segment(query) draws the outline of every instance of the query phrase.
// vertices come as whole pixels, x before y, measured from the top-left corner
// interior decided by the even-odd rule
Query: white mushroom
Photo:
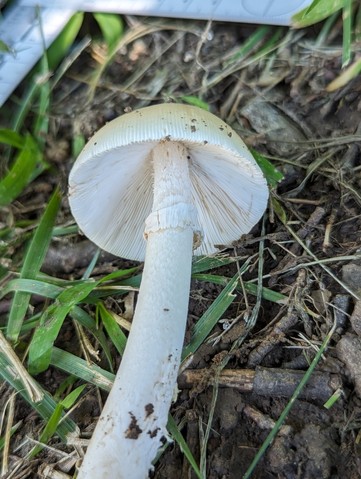
[[[180,362],[187,317],[191,270],[192,254],[201,255],[215,252],[217,244],[229,244],[251,229],[264,213],[268,197],[268,189],[263,174],[239,136],[225,123],[214,115],[199,108],[177,104],[163,104],[137,110],[115,119],[99,130],[86,146],[74,165],[69,178],[69,198],[71,210],[83,233],[101,248],[121,257],[136,260],[145,260],[143,275],[131,331],[118,373],[95,430],[79,473],[79,479],[142,479],[146,477],[162,440],[167,436],[166,425]]]

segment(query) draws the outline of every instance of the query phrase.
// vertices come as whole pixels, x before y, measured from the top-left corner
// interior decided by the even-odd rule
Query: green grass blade
[[[270,31],[274,31],[273,35],[264,43],[255,54],[253,58],[257,60],[267,55],[276,49],[280,40],[284,41],[285,37],[285,29],[282,27],[275,28],[275,27]]]
[[[111,273],[105,276],[99,280],[99,283],[103,284],[102,283],[114,280],[123,279],[136,273],[139,269],[138,267],[132,267],[134,268],[122,269],[118,270]]]
[[[340,15],[336,12],[326,19],[323,23],[319,33],[318,32],[317,38],[315,44],[314,43],[315,48],[325,45],[327,42],[331,31],[338,19],[339,16]]]
[[[26,135],[24,143],[11,168],[7,174],[0,182],[0,206],[5,206],[9,204],[21,194],[24,189],[32,179],[35,169],[41,158],[41,154],[34,140],[31,135]],[[16,140],[16,136],[14,135],[12,140]]]
[[[15,148],[21,149],[24,148],[25,142],[25,138],[16,132],[10,129],[0,129],[0,143],[2,143],[6,144]]]
[[[53,230],[53,236],[65,236],[69,235],[76,234],[79,232],[78,226],[76,225],[73,225],[69,226],[55,226]]]
[[[96,251],[93,256],[88,266],[82,276],[82,280],[88,280],[90,277],[99,258],[100,252],[101,251],[98,247]]]
[[[46,444],[49,440],[55,433],[63,414],[64,409],[61,403],[57,403],[55,407],[40,436],[39,442]],[[31,450],[27,456],[27,459],[31,459],[35,457],[44,447],[40,445],[37,445]]]
[[[30,109],[36,98],[37,92],[38,94],[39,87],[38,83],[33,79],[29,81],[28,88],[20,102],[18,109],[14,117],[12,124],[14,131],[19,131],[21,128]]]
[[[114,374],[105,370],[94,364],[90,364],[86,361],[68,352],[62,350],[53,346],[51,358],[51,364],[56,367],[77,377],[78,378],[109,392],[112,386],[115,376]]]
[[[361,58],[358,58],[349,66],[338,76],[327,85],[326,90],[328,92],[332,92],[338,89],[343,87],[353,79],[360,74],[361,70]]]
[[[74,404],[86,386],[83,385],[78,387],[74,390],[69,393],[66,397],[57,404],[51,416],[45,426],[39,438],[39,442],[45,444],[53,437],[56,432],[63,417],[63,411],[71,408]],[[44,448],[40,445],[36,445],[28,455],[27,459],[33,458]]]
[[[107,44],[109,53],[112,53],[116,47],[124,32],[124,27],[123,22],[120,16],[110,13],[102,13],[98,12],[93,14],[93,15],[99,26],[105,41]]]
[[[356,11],[354,17],[354,27],[353,31],[354,35],[354,40],[357,44],[360,42],[361,38],[361,9],[359,6]]]
[[[76,383],[77,379],[74,375],[70,374],[59,384],[59,385],[53,395],[53,397],[57,402],[61,402],[64,394],[66,394],[74,385]]]
[[[206,274],[196,274],[191,277],[200,281],[209,282],[223,286],[225,286],[230,282],[230,278],[218,275]],[[280,303],[284,304],[288,301],[288,297],[280,293],[265,287],[262,287],[262,298],[269,301],[276,303]],[[244,287],[246,291],[253,295],[257,296],[257,284],[249,282],[244,282]],[[239,286],[236,287],[239,289]]]
[[[226,64],[227,65],[234,62],[234,61],[238,61],[244,58],[261,42],[265,39],[271,30],[272,27],[266,25],[262,25],[255,30],[246,40],[242,46],[239,49]]]
[[[47,369],[50,363],[51,355],[51,350],[63,323],[70,310],[85,298],[93,290],[97,282],[88,280],[76,285],[65,290],[57,297],[55,303],[49,306],[42,316],[41,323],[36,330],[30,344],[28,363],[29,369],[31,373],[36,374]]]
[[[17,279],[12,280],[4,286],[0,294],[0,300],[5,296],[11,292],[20,293],[26,293],[38,295],[46,298],[55,299],[63,290],[63,288],[55,285],[47,283],[43,281],[32,279],[17,278]]]
[[[74,405],[85,388],[85,385],[81,385],[69,393],[61,402],[62,406],[66,409],[68,410]]]
[[[97,312],[98,312],[106,330],[112,342],[116,348],[119,354],[123,355],[126,344],[127,339],[125,335],[110,312],[106,308],[102,302],[99,302],[97,306]]]
[[[296,14],[292,18],[292,26],[295,28],[301,28],[309,26],[319,22],[327,18],[336,12],[342,9],[344,5],[344,0],[314,0],[312,4]]]
[[[199,273],[231,264],[238,262],[239,258],[228,256],[201,256],[197,257],[193,260],[192,267],[192,275]]]
[[[61,196],[58,189],[57,189],[52,196],[46,209],[41,219],[38,227],[29,246],[20,275],[21,278],[31,279],[35,279],[39,271],[45,257],[51,239],[52,231],[61,200]],[[17,341],[26,313],[30,299],[30,294],[18,291],[14,295],[7,326],[7,336],[9,340],[13,342]]]
[[[82,24],[83,23],[84,13],[78,12],[72,16],[60,34],[55,40],[49,48],[47,52],[47,56],[50,70],[54,70],[64,58],[67,54],[69,50],[73,45],[75,39],[78,34]]]
[[[348,65],[351,59],[351,55],[352,27],[352,6],[353,0],[344,0],[343,17],[343,40],[342,63],[343,68]]]
[[[266,300],[280,304],[278,303],[286,304],[288,300],[288,297],[282,294],[265,287],[261,286],[261,297]],[[248,282],[244,282],[244,287],[246,291],[255,296],[258,296],[258,284]]]
[[[236,288],[239,281],[238,272],[229,282],[220,294],[195,325],[193,329],[191,338],[189,344],[184,348],[182,358],[184,359],[191,354],[193,354],[208,336],[223,314],[234,300],[236,296],[233,293]]]
[[[177,442],[192,468],[194,472],[199,479],[204,479],[197,464],[189,448],[189,447],[180,431],[173,417],[170,414],[168,418],[167,428],[173,439]]]

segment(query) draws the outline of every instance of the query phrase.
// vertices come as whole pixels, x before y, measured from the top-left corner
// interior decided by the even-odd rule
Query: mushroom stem
[[[166,424],[178,373],[187,317],[190,283],[193,240],[195,225],[195,214],[192,200],[188,167],[187,151],[182,144],[164,141],[153,149],[154,189],[153,211],[146,221],[145,235],[147,240],[145,265],[135,313],[125,352],[112,389],[109,395],[89,445],[78,478],[83,479],[107,478],[118,479],[140,479],[148,477],[148,472],[162,440],[167,437]]]

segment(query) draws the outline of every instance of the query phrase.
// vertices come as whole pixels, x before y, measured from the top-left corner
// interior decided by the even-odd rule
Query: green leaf
[[[29,279],[35,279],[40,269],[48,249],[56,216],[61,202],[61,198],[58,188],[51,198],[31,242],[25,257],[22,269],[20,274],[20,278]],[[7,328],[7,336],[9,340],[15,342],[18,338],[30,300],[30,294],[19,291],[15,293],[12,303]]]
[[[123,22],[120,16],[115,14],[109,13],[102,13],[98,12],[93,14],[93,15],[99,26],[106,43],[108,47],[109,53],[113,52],[123,34],[124,30]]]
[[[29,369],[32,374],[37,374],[47,369],[50,363],[51,357],[51,350],[60,330],[64,320],[72,308],[88,296],[97,284],[95,281],[86,281],[69,288],[62,292],[57,298],[54,304],[50,305],[44,313],[41,320],[41,324],[36,330],[30,344],[28,361]]]
[[[35,169],[37,165],[41,160],[41,154],[36,143],[30,134],[25,136],[25,140],[10,170],[4,178],[0,182],[0,206],[6,206],[19,196],[31,180]],[[12,140],[19,143],[22,138],[14,133]],[[11,139],[8,133],[8,144]]]
[[[270,188],[275,188],[279,182],[283,180],[284,176],[273,164],[262,155],[256,151],[252,149],[252,153],[257,163],[263,172],[268,184],[269,184]]]
[[[302,28],[319,22],[325,19],[344,7],[344,0],[314,0],[312,4],[296,14],[292,18],[292,26],[295,28]]]

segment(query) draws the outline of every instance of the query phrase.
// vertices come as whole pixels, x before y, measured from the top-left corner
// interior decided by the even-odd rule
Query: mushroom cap
[[[216,245],[227,245],[238,239],[258,222],[265,210],[268,198],[268,188],[264,177],[253,157],[239,136],[225,123],[213,114],[194,106],[168,103],[146,107],[123,115],[105,125],[90,139],[73,166],[69,178],[69,202],[72,213],[83,233],[101,248],[117,256],[140,261],[144,260],[146,243],[143,233],[146,219],[152,210],[153,196],[153,172],[151,152],[158,142],[166,140],[180,142],[187,148],[192,197],[203,236],[202,244],[193,252],[197,255],[209,254],[217,251]]]

